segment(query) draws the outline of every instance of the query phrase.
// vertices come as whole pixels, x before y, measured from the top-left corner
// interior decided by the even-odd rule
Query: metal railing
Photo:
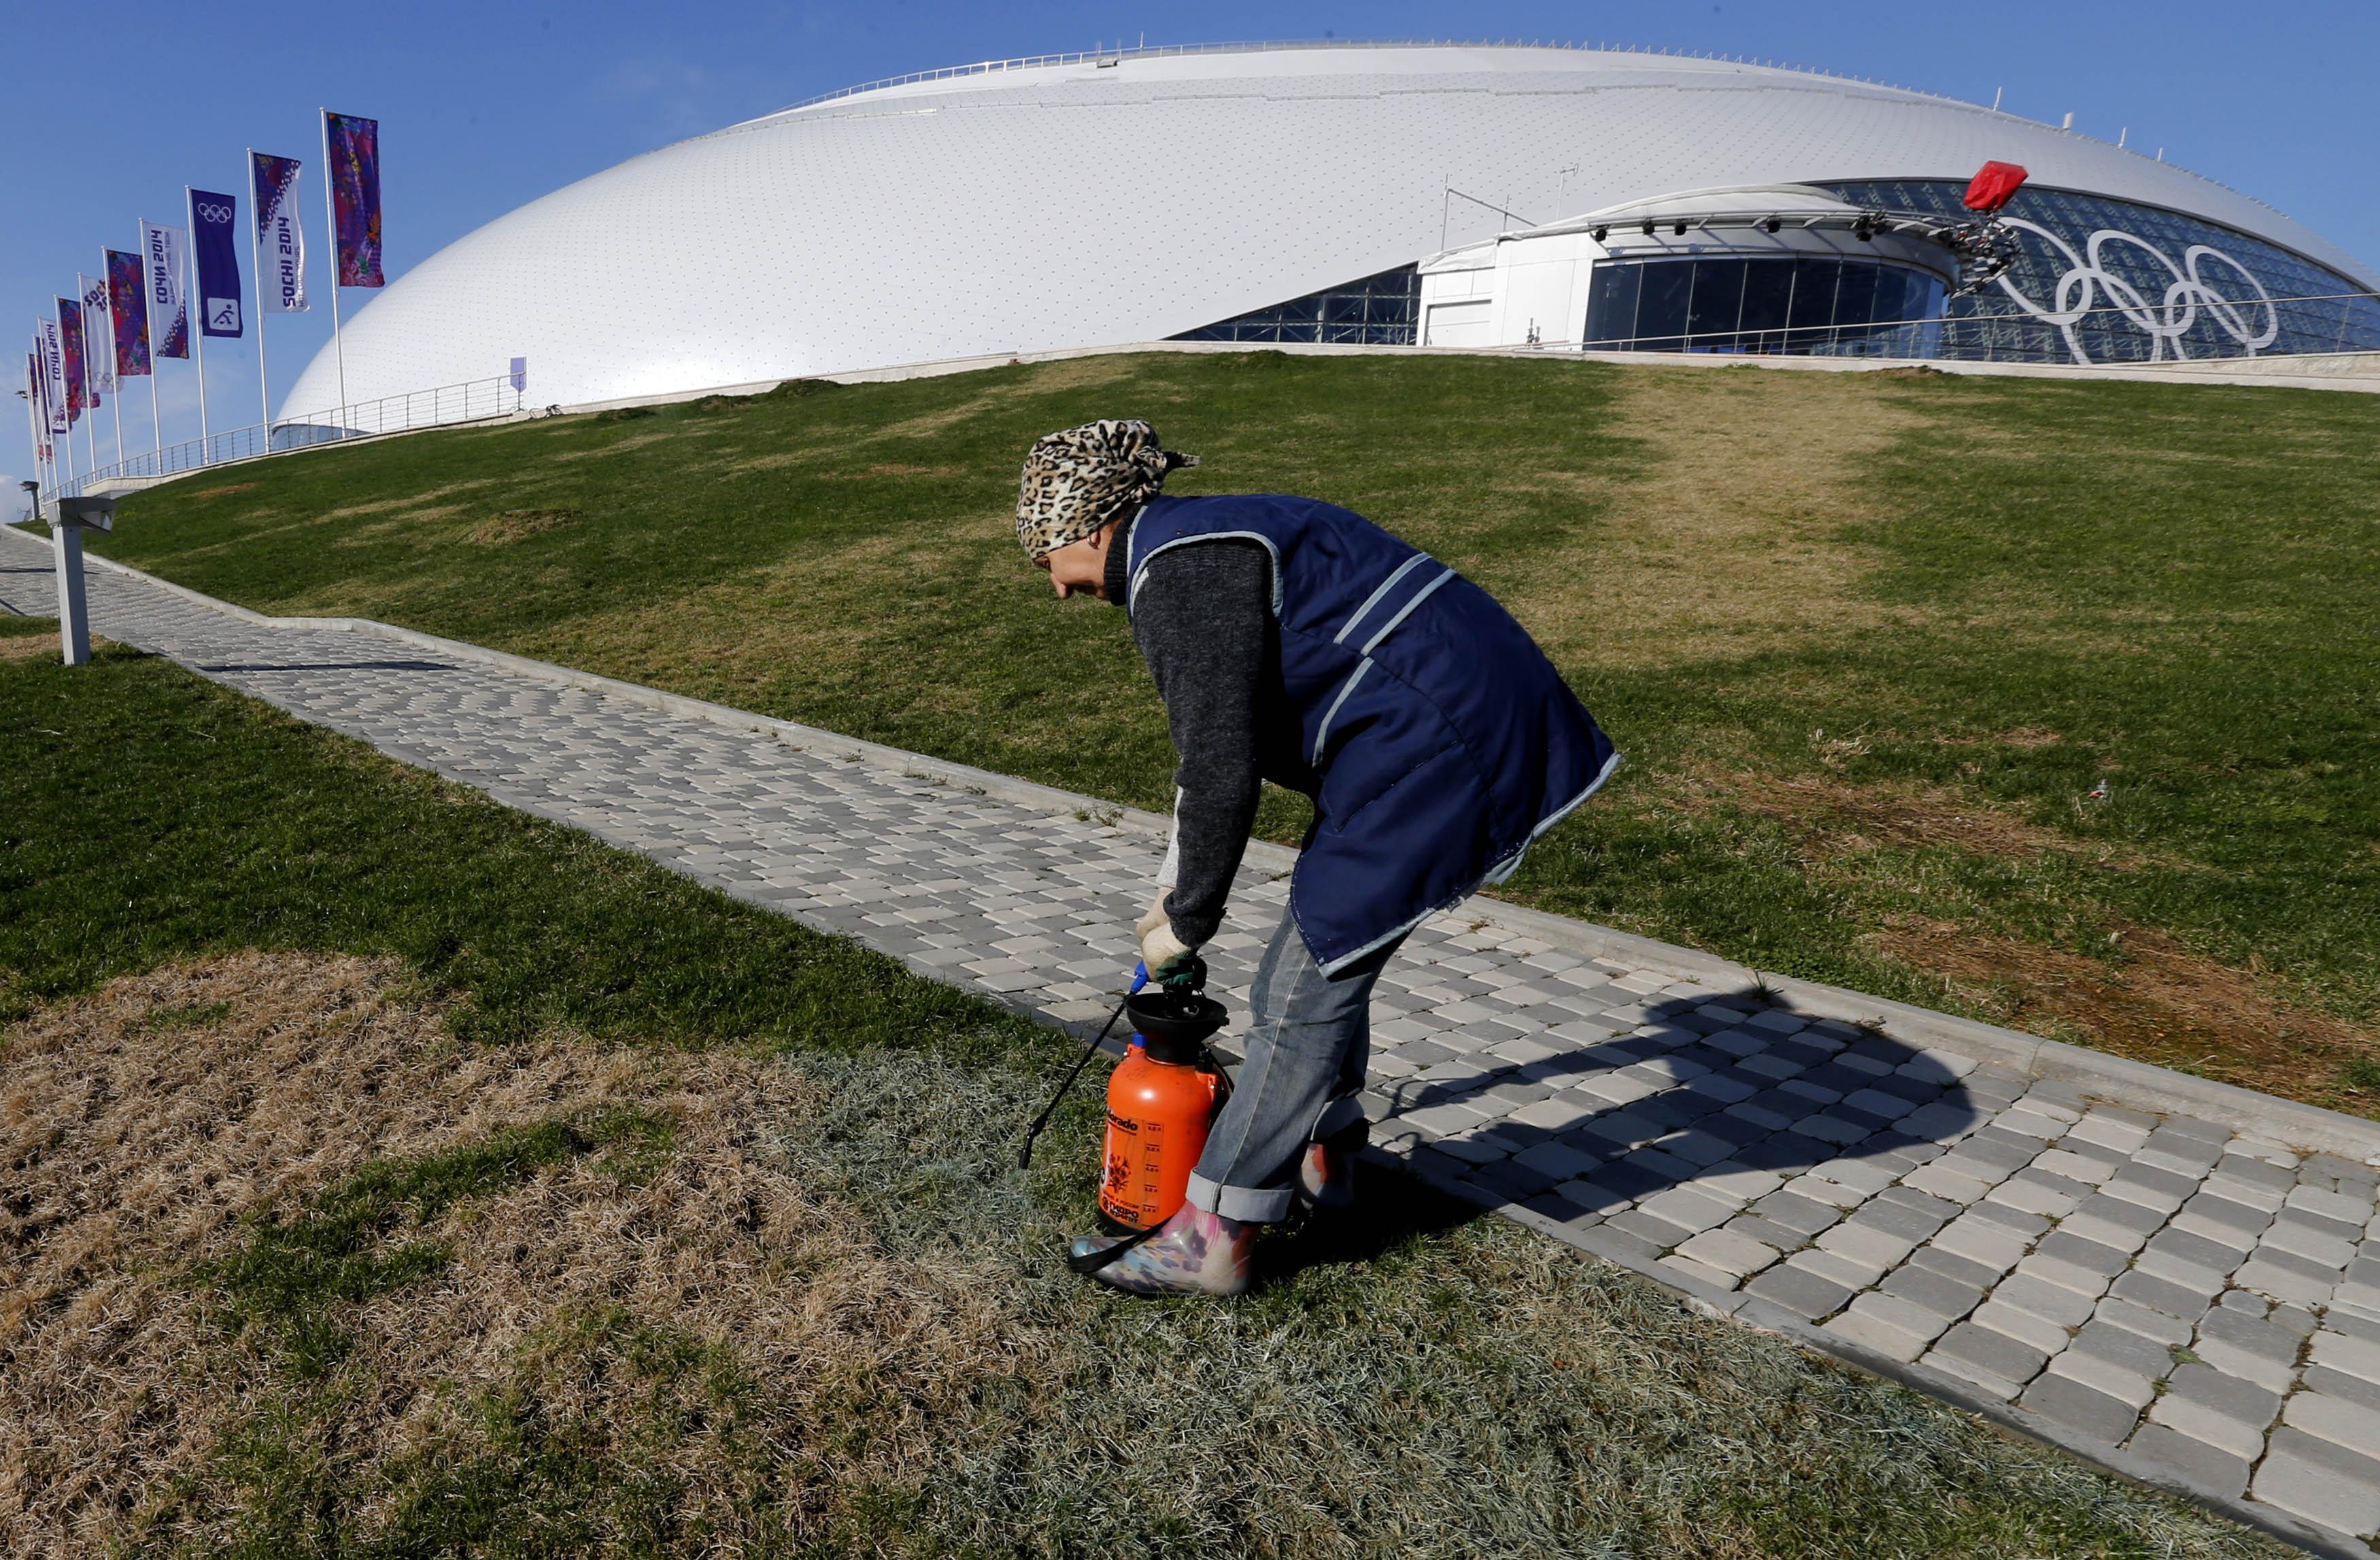
[[[2115,367],[2151,362],[2216,362],[2380,351],[2380,293],[2351,293],[2293,298],[2130,303],[2077,311],[1999,311],[1836,325],[1745,327],[1563,341],[1513,342],[1506,347],[1546,350],[1650,351],[1758,356],[1836,356]]]
[[[508,374],[400,395],[261,424],[214,433],[64,479],[62,492],[80,495],[91,485],[123,479],[160,479],[229,462],[344,441],[512,415],[523,409],[524,390]]]

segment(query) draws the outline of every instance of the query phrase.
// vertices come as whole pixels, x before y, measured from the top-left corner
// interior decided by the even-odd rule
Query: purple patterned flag
[[[190,348],[185,272],[186,238],[183,228],[143,222],[140,225],[148,311],[152,325],[152,353],[155,358],[188,359]]]
[[[147,296],[141,255],[110,250],[104,251],[112,333],[115,344],[115,371],[119,378],[147,376],[152,373],[147,310]]]
[[[55,298],[56,320],[65,388],[64,403],[69,428],[86,408],[85,356],[80,307],[77,299]]]
[[[325,112],[325,137],[334,216],[336,286],[379,287],[385,285],[382,271],[382,213],[376,120]]]
[[[298,182],[302,164],[298,160],[251,152],[252,186],[260,255],[261,299],[259,307],[265,311],[301,312],[309,310],[305,291],[303,231],[298,216]]]

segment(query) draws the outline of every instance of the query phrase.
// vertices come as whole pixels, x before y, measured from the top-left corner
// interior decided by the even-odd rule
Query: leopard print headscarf
[[[1019,542],[1033,559],[1089,535],[1109,521],[1124,518],[1157,494],[1166,476],[1175,469],[1200,464],[1197,457],[1163,449],[1154,428],[1146,420],[1105,420],[1047,434],[1035,443],[1024,465],[1015,520]]]

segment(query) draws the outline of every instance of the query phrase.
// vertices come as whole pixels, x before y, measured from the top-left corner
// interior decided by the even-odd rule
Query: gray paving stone
[[[2013,1383],[2021,1385],[2039,1372],[2048,1358],[2046,1352],[2010,1336],[1974,1322],[1961,1322],[1946,1331],[1937,1346],[1940,1352],[1969,1361]]]
[[[2087,1295],[2021,1270],[2004,1280],[1990,1293],[1993,1300],[2030,1312],[2061,1327],[2077,1327],[2089,1319],[2095,1309],[2095,1295]]]
[[[2119,1399],[2070,1377],[2046,1371],[2033,1382],[2018,1399],[2020,1405],[2091,1439],[2115,1445],[2129,1438],[2139,1418],[2140,1406]]]
[[[2268,1454],[2257,1469],[2251,1491],[2256,1498],[2346,1535],[2367,1536],[2380,1527],[2380,1465],[2310,1436],[2285,1428],[2274,1434]]]
[[[1967,1316],[1981,1301],[1985,1293],[1983,1285],[1964,1283],[1912,1262],[1888,1273],[1881,1286],[1883,1291],[1919,1306],[1949,1322]]]
[[[2238,1499],[2247,1489],[2252,1461],[2161,1424],[2151,1423],[2141,1426],[2127,1448],[2149,1461],[2182,1475],[2192,1485],[2225,1499]]]
[[[1948,1250],[1937,1244],[1927,1244],[1912,1251],[1910,1265],[1939,1274],[1956,1282],[1981,1289],[1988,1288],[2000,1275],[2000,1270]]]
[[[2194,1323],[2212,1304],[2213,1295],[2198,1288],[2183,1286],[2136,1269],[2116,1277],[2108,1293],[2144,1307],[2162,1311],[2183,1322]]]
[[[1746,1292],[1772,1302],[1807,1320],[1816,1320],[1832,1314],[1848,1303],[1855,1291],[1845,1286],[1834,1283],[1803,1268],[1779,1263],[1757,1274],[1745,1285]]]

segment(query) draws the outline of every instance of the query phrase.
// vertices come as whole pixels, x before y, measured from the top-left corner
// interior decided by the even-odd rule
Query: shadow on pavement
[[[1517,1202],[1558,1222],[1653,1221],[1635,1233],[1649,1248],[1667,1249],[1718,1224],[1788,1250],[1842,1215],[1825,1205],[1823,1182],[1848,1176],[1876,1189],[1968,1134],[1984,1117],[1949,1060],[1876,1032],[1803,1018],[1748,992],[1652,1005],[1633,1030],[1595,1042],[1590,1032],[1551,1054],[1518,1062],[1487,1050],[1434,1063],[1415,1078],[1375,1083],[1374,1143],[1403,1157],[1426,1181],[1463,1192],[1483,1207]],[[1342,1235],[1316,1225],[1283,1256],[1294,1261],[1351,1260],[1414,1233],[1457,1224],[1469,1214],[1431,1208],[1366,1210]],[[1366,1188],[1391,1203],[1412,1200],[1408,1190],[1376,1170]],[[1702,1196],[1655,1201],[1681,1188]]]

